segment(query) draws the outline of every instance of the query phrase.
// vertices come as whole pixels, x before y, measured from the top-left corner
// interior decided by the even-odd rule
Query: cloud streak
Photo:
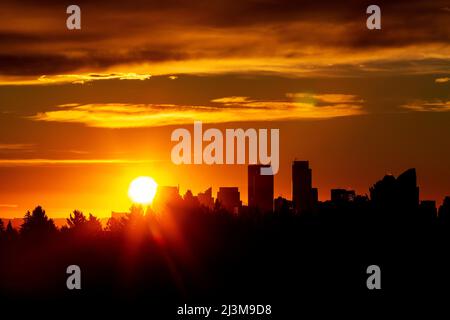
[[[442,101],[438,100],[433,102],[425,101],[415,101],[411,103],[402,106],[402,109],[403,108],[410,111],[425,112],[449,112],[450,110],[450,101]]]
[[[448,77],[444,77],[440,78],[436,78],[435,81],[437,83],[445,83],[450,81],[450,78]]]
[[[108,164],[132,164],[147,163],[151,160],[139,160],[117,159],[0,159],[0,167],[7,167],[30,166],[57,165],[85,165]]]
[[[16,204],[0,204],[0,207],[3,208],[17,208],[20,207]]]
[[[30,150],[35,146],[32,144],[12,143],[0,143],[0,152],[5,151],[26,151]]]
[[[153,76],[149,74],[137,73],[130,73],[132,72],[124,73],[119,72],[117,73],[98,73],[76,74],[67,74],[47,75],[43,75],[36,78],[27,78],[25,79],[21,77],[3,77],[0,81],[0,85],[47,85],[68,84],[66,83],[75,84],[83,84],[95,81],[108,80],[148,80]]]
[[[119,103],[97,104],[71,104],[58,106],[57,110],[53,110],[39,113],[31,117],[32,120],[50,122],[80,123],[90,127],[113,128],[158,127],[162,126],[187,124],[196,121],[202,121],[206,123],[215,123],[253,121],[277,121],[294,120],[323,119],[364,114],[361,98],[350,95],[334,94],[314,95],[314,100],[301,101],[300,97],[309,97],[305,94],[295,94],[286,96],[290,98],[296,97],[297,101],[283,100],[259,100],[246,97],[225,97],[212,100],[210,105],[205,105],[147,104],[123,104]]]

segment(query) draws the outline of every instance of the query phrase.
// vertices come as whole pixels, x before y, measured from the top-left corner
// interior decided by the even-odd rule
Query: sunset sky
[[[275,196],[291,197],[290,165],[293,159],[309,160],[313,171],[313,185],[318,187],[320,200],[328,200],[330,188],[351,188],[362,194],[386,173],[398,174],[411,167],[417,168],[421,199],[435,199],[439,205],[450,189],[450,1],[378,1],[382,14],[382,30],[366,29],[367,1],[302,1],[298,0],[184,1],[75,1],[81,8],[82,30],[66,30],[67,1],[4,1],[0,2],[0,217],[19,217],[40,203],[51,217],[65,217],[75,208],[101,216],[127,209],[131,203],[127,196],[128,183],[137,176],[151,176],[161,185],[179,185],[182,193],[189,189],[196,193],[213,186],[214,197],[219,186],[239,186],[243,201],[247,200],[246,166],[230,165],[174,165],[171,161],[171,131],[180,127],[191,129],[195,119],[208,123],[205,127],[230,128],[280,128],[280,171],[275,177]]]

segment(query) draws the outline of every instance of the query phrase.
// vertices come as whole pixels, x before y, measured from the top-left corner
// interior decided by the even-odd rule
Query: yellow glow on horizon
[[[149,177],[142,176],[137,178],[132,181],[129,187],[128,194],[131,200],[135,203],[146,205],[151,204],[156,194],[157,188],[157,184],[153,178]]]

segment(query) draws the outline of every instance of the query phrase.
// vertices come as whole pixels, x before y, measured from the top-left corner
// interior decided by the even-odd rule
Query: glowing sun
[[[157,188],[157,184],[153,178],[149,177],[142,176],[135,179],[131,182],[128,190],[128,194],[130,198],[134,203],[145,204],[151,204],[156,194]]]

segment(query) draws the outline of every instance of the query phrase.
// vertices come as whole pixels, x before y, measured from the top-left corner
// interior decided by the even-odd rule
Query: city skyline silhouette
[[[330,199],[323,201],[319,201],[317,195],[317,188],[312,187],[313,176],[309,161],[295,159],[292,163],[292,195],[290,199],[279,196],[274,197],[274,182],[276,175],[260,175],[260,167],[269,167],[265,165],[248,165],[247,184],[249,199],[248,204],[243,204],[238,187],[233,186],[219,187],[215,199],[213,195],[213,190],[210,186],[206,191],[195,195],[188,188],[184,195],[180,194],[179,187],[169,186],[159,186],[153,203],[148,205],[155,211],[164,211],[165,206],[172,201],[178,201],[187,197],[208,209],[212,209],[216,206],[221,206],[230,213],[239,214],[248,210],[257,210],[262,213],[269,213],[278,212],[282,209],[290,211],[295,214],[310,213],[317,211],[320,207],[332,204],[338,204],[360,202],[365,202],[383,211],[389,212],[394,210],[403,209],[411,211],[418,210],[426,211],[426,214],[437,218],[438,213],[445,210],[450,200],[450,196],[445,196],[440,206],[436,200],[428,199],[420,199],[419,187],[417,183],[416,170],[412,168],[405,171],[396,178],[392,175],[388,174],[368,188],[369,194],[360,195],[349,189],[335,188],[330,190]],[[19,217],[12,218],[0,218],[18,230],[24,219]],[[116,212],[112,211],[111,216],[100,218],[104,225],[110,218],[127,216],[127,212]],[[66,218],[57,218],[58,227],[66,226]]]
[[[422,292],[434,297],[450,283],[447,271],[449,262],[443,255],[450,236],[450,197],[437,209],[434,202],[419,200],[414,169],[409,169],[398,177],[386,176],[372,185],[370,199],[345,189],[333,189],[333,200],[313,203],[308,199],[297,204],[285,198],[276,198],[273,212],[262,212],[268,201],[257,193],[269,194],[273,183],[264,176],[265,183],[250,186],[254,191],[253,207],[242,206],[236,187],[221,188],[219,198],[226,203],[211,202],[211,188],[195,197],[190,191],[180,197],[177,187],[165,187],[160,199],[154,198],[155,207],[135,205],[127,213],[113,213],[104,226],[98,217],[75,210],[69,215],[65,226],[58,228],[41,205],[27,212],[18,230],[0,220],[0,300],[9,303],[27,302],[35,304],[37,291],[40,300],[66,306],[75,303],[89,305],[102,314],[112,311],[101,306],[115,303],[135,311],[151,306],[153,314],[169,317],[175,305],[198,299],[213,304],[230,298],[245,302],[250,298],[265,301],[279,310],[277,316],[293,314],[298,296],[290,294],[295,290],[312,307],[322,301],[356,301],[369,304],[373,298],[365,284],[367,266],[375,264],[382,269],[382,296],[377,301],[383,306],[399,296],[412,297]],[[81,295],[66,288],[66,267],[75,263],[82,271]],[[311,171],[304,161],[293,165],[296,179],[309,183]],[[250,182],[258,181],[253,174],[255,168],[250,168]]]

